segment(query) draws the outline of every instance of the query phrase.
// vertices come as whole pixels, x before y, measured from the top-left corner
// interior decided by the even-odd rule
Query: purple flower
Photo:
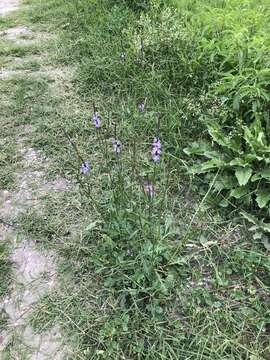
[[[131,257],[133,256],[133,251],[129,249],[127,251],[127,255]]]
[[[160,151],[161,149],[161,142],[159,138],[160,137],[155,137],[153,141],[152,146],[158,148]]]
[[[118,155],[119,155],[121,151],[121,142],[119,140],[115,139],[113,141],[113,148],[117,156]]]
[[[93,123],[96,128],[100,128],[101,123],[100,118],[97,112],[98,111],[94,111],[93,116],[92,114],[92,119]]]
[[[143,100],[139,102],[138,107],[141,112],[144,112],[145,106],[145,101]]]
[[[155,163],[156,162],[160,160],[161,152],[161,142],[159,138],[157,137],[155,138],[154,139],[152,145],[152,152],[151,150],[152,159]]]
[[[152,184],[148,179],[145,183],[144,181],[143,189],[145,194],[152,198],[154,195],[153,186]]]
[[[88,173],[89,169],[89,163],[88,161],[84,161],[81,166],[80,169],[81,174],[87,175],[86,174]]]

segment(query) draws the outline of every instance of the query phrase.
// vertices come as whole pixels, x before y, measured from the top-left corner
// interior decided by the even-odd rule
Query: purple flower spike
[[[100,118],[97,112],[98,111],[94,111],[92,118],[93,123],[94,125],[97,129],[100,128],[101,123]]]
[[[138,105],[139,111],[144,112],[145,108],[145,101],[143,100],[144,101],[140,101]]]
[[[160,160],[161,152],[161,142],[159,138],[157,137],[155,138],[154,139],[152,145],[152,149],[151,153],[152,155],[152,159],[154,162],[158,162]]]
[[[81,174],[87,175],[86,174],[88,173],[89,169],[89,163],[88,161],[84,161],[81,166],[80,169]]]
[[[152,183],[148,180],[144,183],[143,187],[144,193],[150,197],[152,198],[154,195],[153,187]]]
[[[155,137],[152,144],[152,147],[159,148],[157,149],[161,150],[161,142],[159,138],[157,137]]]
[[[116,154],[116,155],[120,155],[121,149],[121,142],[118,140],[114,139],[113,142],[113,147]]]

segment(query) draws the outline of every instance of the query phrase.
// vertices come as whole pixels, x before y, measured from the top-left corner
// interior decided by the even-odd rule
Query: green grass
[[[6,245],[2,244],[0,246],[0,265],[1,279],[0,292],[0,298],[1,298],[7,293],[11,278],[10,275],[11,275],[10,272],[11,265],[8,256],[9,253]],[[1,319],[0,321],[0,329],[1,327]]]
[[[58,208],[48,202],[46,225],[35,213],[24,218],[24,228],[29,234],[48,236],[46,231],[52,227],[56,244],[61,244],[61,251],[65,259],[63,263],[61,292],[46,297],[39,306],[32,321],[38,329],[60,322],[69,334],[78,336],[77,357],[100,359],[244,359],[269,358],[268,322],[269,315],[268,292],[269,261],[261,244],[253,241],[243,226],[238,226],[236,216],[232,222],[210,209],[205,201],[200,202],[194,181],[186,176],[181,149],[206,131],[200,117],[206,113],[213,100],[209,95],[209,83],[219,79],[218,57],[209,62],[210,53],[202,52],[202,36],[193,29],[198,17],[208,10],[195,7],[194,23],[188,21],[192,7],[184,14],[185,20],[172,8],[165,6],[160,9],[149,5],[145,13],[140,13],[141,8],[125,2],[86,2],[65,4],[61,1],[48,3],[43,8],[38,5],[31,15],[32,21],[47,23],[52,13],[58,14],[49,25],[69,29],[60,34],[66,50],[58,58],[65,63],[78,63],[77,82],[81,98],[76,118],[62,107],[56,118],[38,124],[35,144],[59,160],[59,166],[69,174],[76,174],[75,154],[66,156],[68,145],[61,132],[63,127],[76,142],[83,157],[90,159],[91,171],[89,183],[93,190],[92,195],[101,208],[101,217],[97,215],[70,240],[65,240],[58,227],[60,223]],[[87,113],[86,106],[90,108],[94,101],[109,132],[111,122],[117,123],[117,135],[123,143],[122,175],[127,193],[111,189],[106,174],[110,171],[115,175],[114,158],[111,153],[102,160],[102,149],[89,125],[91,110]],[[157,114],[161,115],[161,137],[164,148],[163,164],[156,170],[158,198],[154,203],[153,217],[148,224],[147,203],[138,193],[138,185],[131,175],[133,143],[136,142],[136,161],[140,177],[153,176],[152,169],[145,154],[154,135]],[[145,44],[145,58],[141,60],[138,51],[141,33]],[[138,113],[137,102],[147,97],[145,114]],[[126,63],[122,64],[118,58],[123,49],[126,53]],[[177,255],[173,263],[167,262],[177,247]],[[111,199],[120,196],[120,203]],[[82,208],[88,199],[83,197]],[[116,213],[113,206],[121,206]]]
[[[213,223],[212,216],[206,221],[207,214],[203,212],[192,228],[187,247],[179,259],[178,269],[173,282],[176,291],[163,289],[161,294],[157,289],[148,303],[143,300],[147,293],[140,299],[135,293],[128,295],[124,286],[119,287],[124,272],[129,273],[123,260],[113,268],[109,257],[104,258],[106,246],[113,254],[116,250],[119,256],[121,251],[100,233],[98,224],[90,231],[84,226],[83,234],[73,235],[72,240],[66,239],[57,228],[60,224],[69,222],[62,216],[52,211],[60,208],[49,205],[48,210],[51,216],[46,216],[46,224],[42,223],[39,229],[38,217],[28,219],[28,232],[34,236],[43,235],[50,242],[50,246],[57,247],[64,258],[60,272],[61,290],[44,298],[32,318],[32,324],[39,330],[59,322],[70,336],[78,335],[77,357],[86,356],[95,358],[117,358],[119,353],[134,358],[138,357],[151,359],[155,357],[176,359],[180,357],[221,359],[228,358],[241,358],[246,355],[263,356],[268,359],[268,286],[269,260],[249,238],[237,228],[220,225],[218,219]],[[139,258],[129,259],[129,265],[138,269],[138,280],[142,276]],[[61,210],[68,215],[68,207],[63,201]],[[47,229],[54,228],[54,237],[48,237]],[[117,282],[112,274],[119,274]]]
[[[41,117],[44,113],[44,108],[41,109],[39,103],[44,95],[45,96],[48,85],[48,80],[38,77],[36,79],[24,74],[17,74],[16,72],[3,81],[0,86],[2,95],[2,101],[0,107],[2,116],[0,122],[1,127],[0,144],[1,155],[0,156],[0,185],[2,189],[10,190],[15,188],[16,182],[16,173],[21,167],[20,162],[22,158],[21,154],[18,151],[18,143],[24,135],[23,126],[32,124],[36,119]]]
[[[37,45],[20,45],[12,43],[13,42],[8,43],[5,41],[4,43],[2,40],[1,47],[0,56],[12,56],[21,57],[32,54],[40,54],[41,50]]]
[[[48,28],[59,36],[59,42],[49,50],[52,64],[58,67],[68,65],[77,67],[73,83],[63,81],[56,85],[57,97],[48,78],[29,79],[25,77],[8,80],[1,88],[11,102],[5,110],[5,116],[18,124],[25,123],[34,126],[27,142],[52,159],[47,172],[49,179],[60,173],[73,180],[72,189],[63,195],[56,193],[42,198],[43,212],[30,211],[18,218],[18,229],[43,245],[58,250],[62,259],[59,271],[59,289],[42,299],[32,317],[32,324],[40,330],[59,323],[72,342],[74,349],[73,359],[182,359],[241,360],[270,359],[269,328],[269,284],[270,262],[261,241],[254,241],[236,211],[229,215],[209,206],[199,180],[187,175],[188,160],[182,150],[194,140],[206,136],[206,128],[203,119],[219,99],[212,89],[222,79],[223,67],[237,67],[234,47],[224,62],[227,47],[222,48],[220,44],[234,42],[236,32],[215,33],[215,28],[222,14],[229,29],[239,24],[238,4],[233,1],[224,2],[212,1],[205,6],[200,2],[180,1],[178,10],[166,4],[159,6],[150,1],[70,1],[56,0],[44,2],[33,1],[29,19],[35,28]],[[161,120],[162,164],[155,166],[149,161],[150,145],[155,134],[158,116]],[[90,160],[90,175],[83,179],[78,173],[78,160],[63,131],[78,145],[82,158]],[[99,136],[91,126],[92,102],[99,108],[103,129]],[[123,145],[121,160],[117,162],[110,143],[114,135],[114,125]],[[141,192],[141,180],[149,178],[154,182],[156,195],[152,201]],[[252,6],[244,23],[264,16]],[[227,114],[227,106],[220,105],[217,112],[220,120]],[[145,113],[138,112],[137,102],[146,98]],[[138,51],[142,35],[145,49],[143,59]],[[260,20],[260,33],[264,34],[267,24]],[[119,58],[122,51],[126,52],[126,62],[122,64]],[[7,132],[12,135],[14,130],[10,122]],[[16,54],[5,50],[3,54],[11,56]],[[92,193],[84,193],[87,184]],[[6,164],[13,161],[5,155]],[[80,191],[73,183],[80,182]],[[8,152],[12,158],[12,145]]]
[[[14,174],[15,170],[18,166],[18,163],[20,159],[20,155],[17,154],[16,150],[16,146],[12,140],[12,138],[8,136],[4,138],[0,137],[0,149],[1,153],[0,158],[0,188],[5,189],[9,189],[13,188],[16,179]]]
[[[1,275],[0,294],[0,301],[3,301],[4,297],[9,293],[9,289],[11,282],[12,278],[11,273],[11,267],[12,265],[9,258],[9,250],[7,245],[1,242],[0,247],[0,271]],[[0,313],[0,331],[4,330],[7,322],[7,317],[4,311],[3,312],[1,308]],[[0,222],[0,227],[4,226]]]

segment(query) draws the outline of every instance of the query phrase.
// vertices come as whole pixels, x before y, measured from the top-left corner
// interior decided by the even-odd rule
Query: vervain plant
[[[161,158],[160,120],[158,120],[156,135],[149,149],[149,154],[145,159],[147,167],[146,173],[137,160],[135,171],[132,171],[134,158],[138,158],[138,147],[135,148],[135,154],[128,160],[127,145],[123,149],[115,125],[110,134],[102,128],[102,121],[94,105],[92,120],[96,135],[96,139],[99,145],[99,150],[104,156],[102,163],[106,164],[105,170],[108,175],[107,180],[102,189],[104,194],[108,194],[108,198],[104,200],[103,204],[96,201],[94,188],[91,184],[91,163],[83,159],[77,145],[68,137],[70,143],[75,149],[80,166],[78,177],[84,195],[89,198],[100,216],[102,237],[100,253],[95,255],[94,260],[96,265],[105,275],[106,285],[112,288],[114,292],[120,291],[122,300],[130,304],[134,301],[142,309],[147,312],[153,313],[159,309],[158,304],[163,302],[164,296],[173,290],[174,278],[174,266],[168,263],[172,257],[174,246],[169,244],[170,234],[170,228],[164,225],[163,214],[168,210],[161,207],[164,202],[162,188],[157,182],[160,176]],[[138,110],[144,112],[144,102],[140,102]],[[104,151],[106,146],[111,147],[111,151]],[[111,145],[108,145],[108,139],[113,139]],[[132,174],[132,178],[127,174]]]

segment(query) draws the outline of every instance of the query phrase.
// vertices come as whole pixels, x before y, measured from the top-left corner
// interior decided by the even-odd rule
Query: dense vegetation
[[[42,137],[35,142],[58,158],[61,170],[77,179],[80,184],[82,204],[93,206],[93,221],[83,230],[83,239],[66,254],[68,261],[79,261],[79,269],[74,270],[73,279],[79,289],[68,305],[69,327],[79,333],[80,359],[269,359],[270,306],[268,301],[270,261],[258,238],[267,227],[262,218],[268,218],[269,146],[268,140],[269,106],[269,1],[236,0],[188,1],[167,1],[51,0],[37,5],[31,16],[33,21],[47,23],[60,30],[61,42],[58,61],[79,65],[75,81],[81,97],[89,106],[87,117],[63,122],[59,113],[54,124],[39,124]],[[254,225],[255,241],[239,223],[239,208]],[[94,288],[84,281],[86,276],[98,285],[97,296],[93,295]],[[230,209],[224,214],[215,209],[217,203]],[[61,317],[56,306],[51,308],[51,317]],[[68,303],[63,294],[63,299],[55,298],[54,302]],[[67,143],[70,149],[67,157]]]

